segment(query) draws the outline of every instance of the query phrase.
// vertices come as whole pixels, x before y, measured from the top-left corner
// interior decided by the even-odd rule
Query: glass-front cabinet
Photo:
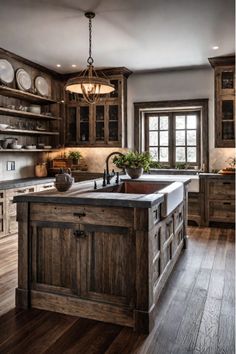
[[[235,147],[235,55],[221,57],[211,58],[209,60],[215,72],[215,147]]]
[[[111,71],[115,71],[115,75],[108,75],[106,74],[110,81],[115,87],[115,91],[107,95],[102,96],[98,103],[89,105],[84,101],[82,96],[74,93],[66,92],[66,146],[98,146],[125,147],[127,143],[126,129],[127,123],[127,79],[131,72],[125,68],[116,68]]]

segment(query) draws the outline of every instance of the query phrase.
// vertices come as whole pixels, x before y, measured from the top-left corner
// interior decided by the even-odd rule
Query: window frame
[[[143,134],[148,130],[145,128],[145,114],[159,113],[167,114],[167,112],[177,113],[181,111],[189,112],[198,111],[200,112],[199,123],[200,126],[198,130],[199,132],[200,146],[199,157],[199,169],[207,173],[209,169],[209,154],[208,131],[208,99],[194,99],[190,100],[161,101],[153,102],[134,102],[134,124],[135,128],[134,133],[134,149],[140,152],[146,149],[145,142],[147,136]],[[173,123],[173,120],[170,121]],[[170,140],[170,133],[169,138]],[[173,160],[172,165],[173,167]]]

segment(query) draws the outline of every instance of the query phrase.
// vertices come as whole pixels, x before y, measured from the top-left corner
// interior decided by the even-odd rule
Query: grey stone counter
[[[137,194],[115,193],[105,193],[101,190],[100,192],[98,188],[102,188],[102,178],[97,181],[97,189],[96,194],[93,190],[94,186],[94,181],[87,181],[75,183],[68,192],[58,192],[56,189],[48,191],[18,196],[14,197],[14,202],[23,202],[44,203],[67,204],[81,205],[110,206],[133,207],[149,208],[163,202],[164,198],[163,194]],[[174,182],[182,182],[183,184],[187,184],[192,180],[187,177],[177,178],[174,176],[163,176],[145,175],[136,181],[143,181],[155,182],[161,181]],[[123,176],[120,181],[129,180],[129,177]],[[115,179],[112,179],[111,186],[116,184],[114,184]]]
[[[8,180],[0,182],[0,190],[13,189],[11,188],[25,187],[33,185],[43,184],[46,183],[50,183],[55,181],[55,178],[51,177],[39,178],[34,177],[36,178],[24,178],[20,179]]]

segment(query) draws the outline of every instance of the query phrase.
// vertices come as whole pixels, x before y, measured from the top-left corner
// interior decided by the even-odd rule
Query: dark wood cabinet
[[[108,227],[97,225],[81,224],[67,225],[64,223],[48,223],[47,225],[42,222],[32,223],[32,289],[65,295],[74,295],[91,300],[114,304],[123,304],[132,307],[134,296],[134,279],[132,275],[134,264],[134,258],[132,263],[134,240],[134,234],[124,227]]]
[[[209,60],[211,64],[214,69],[215,75],[215,147],[235,147],[235,58],[234,54],[229,56],[210,58]]]
[[[97,104],[88,104],[83,100],[82,96],[74,93],[66,92],[66,129],[65,138],[66,146],[104,146],[125,147],[127,144],[127,126],[127,79],[131,72],[125,68],[117,68],[113,74],[110,71],[108,77],[115,87],[115,91],[102,97]]]
[[[201,174],[200,177],[200,189],[201,199],[202,217],[201,224],[204,226],[208,226],[212,223],[216,222],[221,223],[235,223],[235,184],[234,175],[229,175],[205,174]]]

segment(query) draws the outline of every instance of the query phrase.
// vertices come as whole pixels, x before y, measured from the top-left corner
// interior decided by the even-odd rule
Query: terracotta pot
[[[126,168],[126,172],[131,178],[132,179],[136,179],[140,177],[143,173],[143,168]]]

